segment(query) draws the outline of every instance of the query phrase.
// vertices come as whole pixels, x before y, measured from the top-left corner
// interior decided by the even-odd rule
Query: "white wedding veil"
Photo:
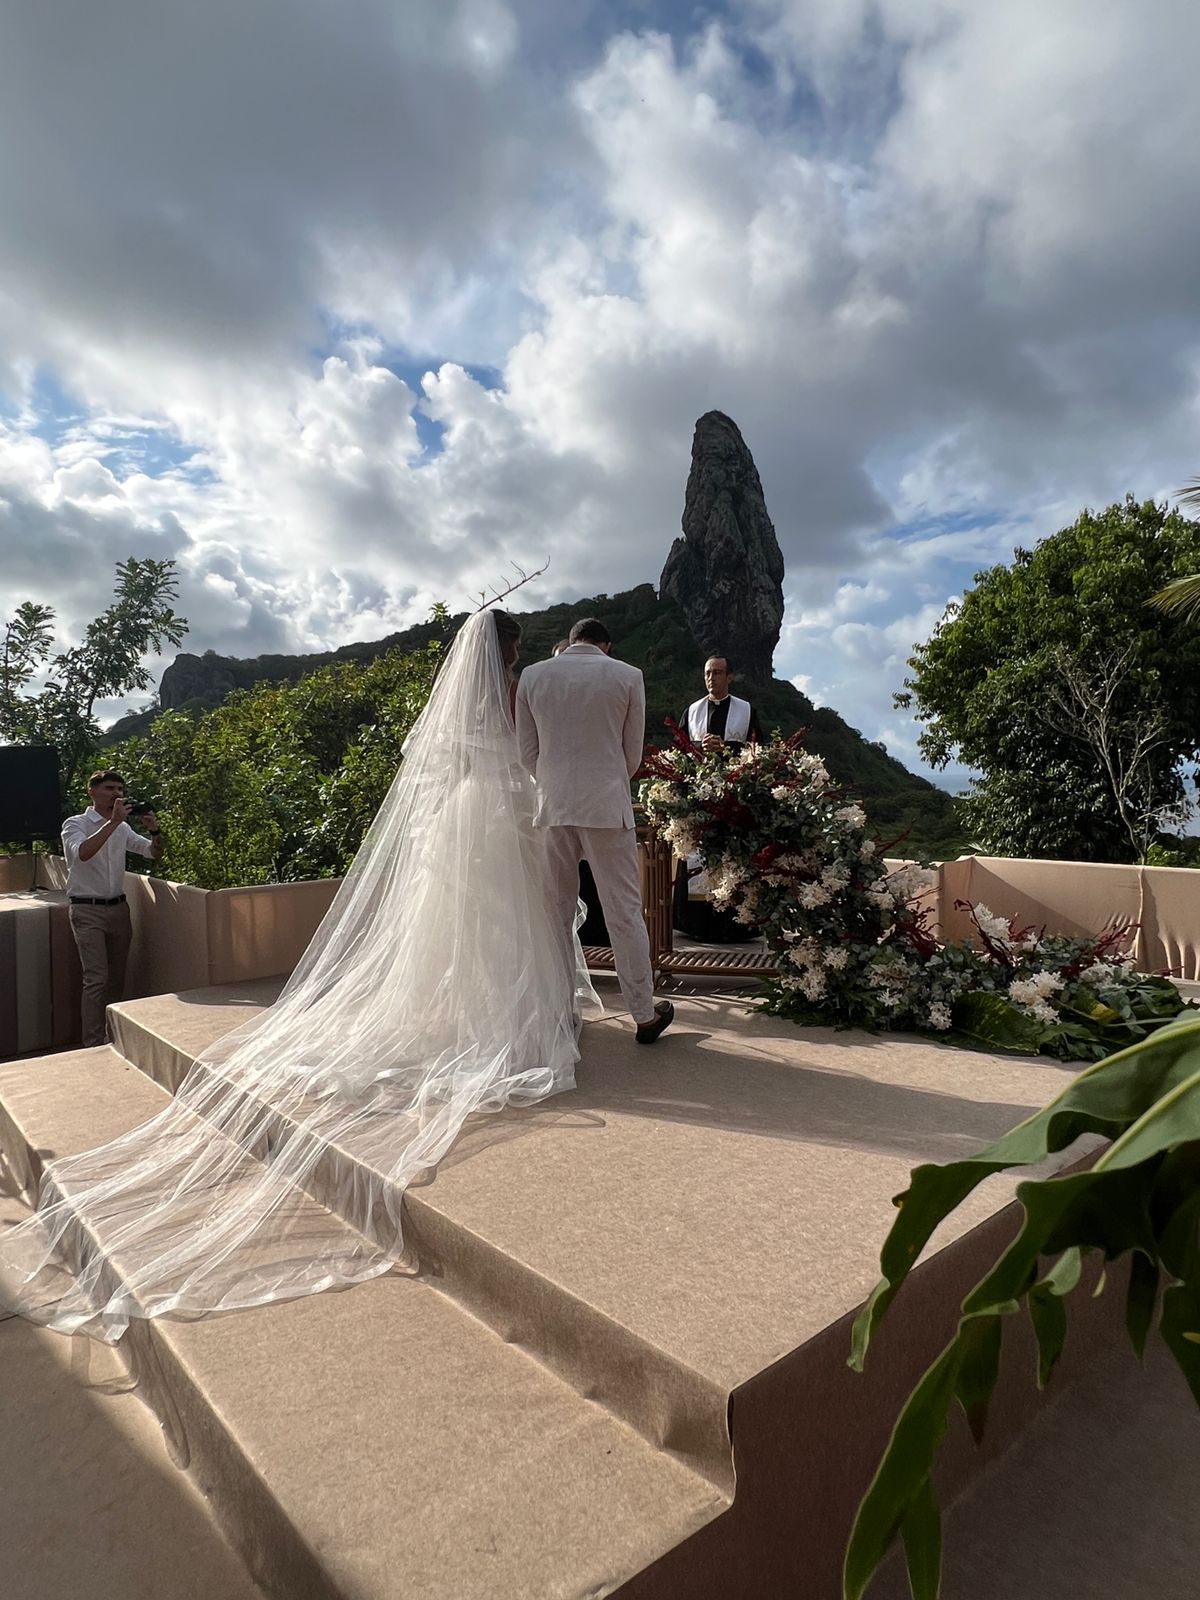
[[[47,1164],[34,1215],[0,1235],[0,1304],[42,1324],[116,1340],[132,1318],[172,1313],[192,1316],[301,1296],[373,1277],[402,1261],[401,1200],[406,1185],[439,1162],[471,1113],[528,1103],[574,1085],[579,974],[545,910],[542,858],[532,829],[533,783],[518,761],[505,666],[493,611],[483,610],[460,629],[405,747],[400,770],[325,918],[275,1004],[202,1053],[163,1112],[105,1145]]]

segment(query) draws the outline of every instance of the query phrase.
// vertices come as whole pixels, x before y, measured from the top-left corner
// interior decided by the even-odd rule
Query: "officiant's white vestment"
[[[534,775],[539,796],[535,826],[544,832],[549,859],[553,913],[563,929],[564,950],[568,950],[577,901],[579,861],[587,858],[596,882],[612,946],[614,963],[625,1003],[638,1024],[654,1019],[653,976],[642,906],[637,846],[629,784],[643,757],[646,691],[640,670],[615,660],[593,644],[572,645],[556,657],[527,667],[519,679],[515,709],[521,759]]]
[[[727,744],[744,744],[750,737],[752,708],[749,702],[736,696],[729,695],[727,718],[722,736]],[[688,711],[686,731],[693,742],[699,745],[709,731],[709,709],[712,702],[707,694],[691,704]]]

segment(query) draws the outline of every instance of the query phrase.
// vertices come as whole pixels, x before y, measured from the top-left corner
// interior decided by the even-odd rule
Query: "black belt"
[[[128,897],[124,894],[112,898],[94,897],[69,896],[70,903],[74,905],[88,905],[111,906],[124,903]]]

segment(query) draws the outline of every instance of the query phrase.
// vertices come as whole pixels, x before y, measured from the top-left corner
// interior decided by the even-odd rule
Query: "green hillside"
[[[908,771],[879,744],[868,742],[833,710],[817,707],[790,683],[775,678],[765,685],[738,679],[735,690],[755,703],[764,732],[809,730],[807,743],[824,757],[833,775],[863,800],[875,826],[887,840],[904,835],[896,850],[942,856],[958,854],[964,843],[951,797],[931,782]],[[518,614],[524,630],[521,664],[546,659],[577,618],[591,615],[603,620],[614,639],[614,654],[643,670],[647,693],[647,739],[669,743],[666,717],[678,718],[686,706],[703,692],[703,654],[693,640],[681,611],[671,602],[660,601],[652,584],[621,592]],[[292,681],[333,662],[368,662],[392,650],[407,652],[455,630],[464,618],[458,615],[446,624],[424,623],[376,642],[351,644],[331,652],[300,656],[273,655],[241,660],[209,654],[188,662],[197,692],[180,702],[180,708],[196,715],[221,703],[232,689]],[[124,718],[106,733],[106,744],[144,733],[156,713],[149,711]]]

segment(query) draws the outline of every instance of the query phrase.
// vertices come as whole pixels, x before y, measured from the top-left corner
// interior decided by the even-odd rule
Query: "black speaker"
[[[55,839],[60,835],[62,821],[57,750],[49,746],[0,746],[0,845],[43,839]]]

